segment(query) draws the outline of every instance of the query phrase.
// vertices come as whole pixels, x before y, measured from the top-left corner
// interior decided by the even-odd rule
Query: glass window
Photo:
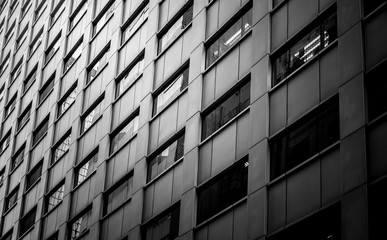
[[[92,212],[91,209],[84,214],[77,218],[71,225],[71,229],[70,238],[71,240],[75,240],[76,239],[88,229],[90,223],[88,222],[91,220],[91,216]]]
[[[0,102],[3,98],[4,94],[4,90],[5,84],[3,84],[0,88]]]
[[[27,190],[40,179],[42,171],[42,162],[40,162],[27,174],[26,179],[26,190]]]
[[[82,51],[82,41],[83,40],[79,41],[73,49],[68,55],[65,59],[64,62],[64,72],[66,72],[81,55]]]
[[[54,73],[49,79],[42,87],[39,91],[39,104],[47,97],[53,88],[54,87],[55,73],[54,71]]]
[[[117,133],[112,134],[110,152],[111,154],[117,150],[127,142],[133,136],[137,133],[138,129],[139,120],[139,116],[137,114],[136,116],[132,118],[129,122],[122,127],[123,128],[119,127],[119,130],[115,132]]]
[[[6,45],[7,44],[9,40],[10,40],[13,35],[15,27],[16,23],[15,25],[16,19],[8,28],[8,30],[5,35],[4,37],[4,41]]]
[[[9,64],[10,58],[10,51],[3,60],[0,67],[0,74],[3,74],[4,70],[5,71]]]
[[[153,116],[160,112],[161,110],[171,102],[188,86],[188,82],[189,68],[186,68],[184,71],[175,78],[159,93],[154,97],[153,112]]]
[[[23,82],[24,87],[23,88],[23,93],[25,93],[30,87],[35,82],[37,73],[37,68],[36,66]]]
[[[33,227],[35,223],[36,211],[36,207],[35,207],[23,217],[21,218],[20,223],[20,232],[19,236],[21,236],[25,233],[31,228]]]
[[[342,239],[341,224],[341,210],[340,203],[328,207],[319,212],[312,215],[294,224],[275,234],[268,238],[268,240],[284,240],[288,239],[307,240],[311,239],[328,240],[338,240]]]
[[[163,31],[163,32],[159,38],[158,51],[158,55],[168,47],[183,31],[191,22],[193,17],[193,5],[191,5],[182,15],[182,16],[177,19],[177,21],[172,24],[167,30]]]
[[[205,139],[216,131],[232,119],[249,106],[250,102],[250,82],[247,82],[228,97],[220,103],[211,111],[203,116],[202,140]]]
[[[325,48],[332,42],[337,38],[337,34],[336,11],[327,17],[323,19],[319,25],[311,30],[305,35],[297,42],[289,47],[279,55],[274,58],[273,65],[273,87],[279,83],[285,78],[305,63],[311,59],[323,49]]]
[[[53,0],[53,9],[50,15],[51,15],[50,25],[52,25],[58,18],[60,14],[61,13],[60,8],[63,4],[64,2],[64,0],[59,0],[61,1],[55,0]]]
[[[67,96],[63,98],[63,100],[59,102],[58,115],[59,116],[60,116],[75,102],[76,98],[77,91],[76,86],[74,89],[69,92]]]
[[[71,134],[70,134],[65,138],[54,148],[53,153],[53,163],[57,161],[69,150],[70,146],[71,138]]]
[[[252,26],[252,11],[251,9],[246,13],[234,23],[222,34],[212,43],[208,46],[206,53],[206,67],[210,66],[214,62],[238,42],[238,40],[242,38]]]
[[[386,0],[363,0],[364,10],[364,15],[366,16],[383,4],[387,2]]]
[[[85,132],[86,130],[90,128],[97,119],[102,115],[103,99],[101,99],[99,103],[97,105],[93,106],[91,111],[89,110],[87,114],[82,120],[81,133]]]
[[[42,43],[42,38],[43,28],[38,32],[37,36],[34,37],[34,39],[30,45],[30,57],[40,45],[41,41]]]
[[[1,141],[0,144],[0,153],[4,152],[8,146],[10,142],[11,135],[11,131],[8,131]]]
[[[129,38],[129,37],[133,35],[145,21],[148,17],[149,13],[149,3],[146,3],[148,4],[144,5],[141,11],[139,11],[137,15],[127,22],[129,23],[125,23],[123,29],[122,28],[122,33],[121,44],[124,44]]]
[[[387,218],[387,205],[385,204],[387,201],[387,195],[385,189],[387,189],[387,179],[384,178],[369,186],[367,190],[369,195],[368,198],[369,220],[368,225],[369,226],[370,240],[374,240],[385,239],[387,238],[387,233],[385,230],[385,226],[381,220]]]
[[[104,209],[104,214],[108,214],[121,205],[128,199],[130,198],[132,194],[133,182],[133,172],[132,172],[124,179],[123,183],[121,180],[118,185],[113,187],[113,190],[109,191],[106,196],[105,204]]]
[[[142,74],[144,67],[144,53],[142,53],[126,68],[128,69],[124,70],[125,73],[122,78],[121,78],[117,81],[116,96],[117,97],[121,95],[129,86],[131,86],[134,81]]]
[[[159,217],[152,223],[150,225],[146,227],[146,238],[144,239],[151,240],[177,239],[176,238],[178,237],[179,229],[179,224],[180,206],[175,206],[175,207],[166,213]]]
[[[12,233],[13,229],[12,229],[10,230],[5,234],[4,233],[4,237],[1,239],[6,240],[12,240],[12,235],[13,231]]]
[[[47,212],[54,208],[56,206],[60,203],[62,202],[64,195],[64,189],[65,185],[63,184],[62,183],[55,191],[48,195],[48,197]]]
[[[0,3],[0,13],[4,10],[7,4],[7,0],[2,0]]]
[[[59,48],[60,47],[61,31],[56,38],[53,41],[47,49],[46,48],[45,55],[46,53],[45,59],[46,64],[56,52]]]
[[[29,119],[30,117],[31,107],[31,103],[22,113],[18,118],[17,126],[17,130],[20,130],[25,124]]]
[[[23,27],[25,28],[21,30],[18,37],[17,36],[16,44],[16,48],[17,50],[26,39],[27,37],[28,23],[27,26]]]
[[[148,182],[155,178],[157,176],[178,160],[183,157],[184,153],[184,144],[185,134],[181,136],[175,141],[171,144],[165,148],[163,148],[161,152],[156,156],[149,161],[148,166],[148,171],[147,178]]]
[[[276,136],[270,141],[271,161],[271,179],[275,178],[298,165],[327,147],[339,140],[340,131],[339,124],[339,106],[338,97],[335,96],[301,119],[289,127],[280,134]]]
[[[106,10],[102,10],[106,12],[100,13],[99,12],[99,16],[96,17],[100,19],[97,19],[95,23],[93,23],[93,36],[95,36],[102,28],[113,13],[114,11],[115,6],[115,2],[112,2],[110,6],[109,7],[105,7]]]
[[[21,59],[16,65],[12,71],[11,74],[11,84],[15,81],[20,74],[22,69],[22,63],[23,59]]]
[[[83,4],[80,6],[77,5],[75,10],[74,11],[71,15],[70,18],[70,29],[72,29],[80,20],[84,14],[87,10],[87,1],[83,1],[79,4]],[[75,4],[74,2],[72,3]],[[73,6],[74,9],[74,5]]]
[[[0,170],[0,185],[4,182],[5,176],[5,168],[4,166],[2,170]]]
[[[75,187],[82,183],[83,181],[93,173],[96,168],[96,164],[98,160],[98,151],[97,151],[84,163],[78,168],[75,171]]]
[[[26,15],[27,11],[29,8],[31,4],[30,5],[31,1],[32,0],[25,0],[22,6],[21,11],[21,18],[22,18]]]
[[[86,83],[87,84],[91,82],[99,72],[108,62],[109,53],[110,49],[110,42],[109,45],[102,51],[94,62],[88,69],[88,75]]]
[[[40,0],[40,3],[37,4],[38,7],[35,9],[34,20],[35,21],[41,16],[44,11],[46,7],[45,4],[46,0]]]
[[[14,204],[16,204],[18,196],[18,187],[15,188],[17,189],[14,189],[11,193],[7,195],[5,201],[4,212],[5,212],[11,208]]]
[[[15,94],[9,101],[7,105],[5,107],[5,117],[9,116],[15,107],[16,103],[16,95],[18,94]]]
[[[4,28],[5,18],[5,16],[0,23],[0,34]],[[0,9],[1,7],[1,2],[0,4]]]
[[[370,121],[381,115],[387,111],[387,94],[386,96],[387,88],[387,82],[385,79],[387,72],[387,60],[366,74],[365,78],[367,92],[368,104],[368,117]]]
[[[18,149],[18,151],[12,158],[10,170],[11,172],[14,169],[23,161],[24,157],[25,146],[23,145],[19,151]]]
[[[19,0],[15,0],[11,2],[10,7],[10,16],[16,8],[18,1]]]
[[[235,166],[220,175],[215,177],[211,182],[202,187],[198,188],[198,207],[197,224],[199,224],[217,213],[223,210],[229,206],[235,203],[247,195],[248,160],[240,160]]]
[[[34,130],[33,135],[33,145],[34,145],[44,136],[48,129],[49,118],[48,117],[42,121],[38,127]]]

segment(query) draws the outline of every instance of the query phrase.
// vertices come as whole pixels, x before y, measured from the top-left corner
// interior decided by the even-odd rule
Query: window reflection
[[[137,133],[138,129],[139,120],[139,116],[136,116],[125,126],[116,134],[113,137],[111,141],[111,149],[110,153],[112,153],[116,151],[118,149],[125,143],[133,136]]]
[[[59,116],[67,110],[76,99],[76,87],[70,94],[63,102],[63,103],[60,104],[58,116]]]
[[[58,147],[55,148],[54,154],[53,163],[60,159],[67,151],[70,148],[71,134],[65,138]]]
[[[62,201],[64,196],[64,189],[65,185],[64,184],[60,187],[53,193],[49,196],[48,203],[47,211],[50,211],[52,209]]]
[[[143,71],[144,67],[144,54],[142,54],[138,59],[136,63],[130,68],[122,79],[117,82],[117,84],[116,97],[120,96],[140,75]]]

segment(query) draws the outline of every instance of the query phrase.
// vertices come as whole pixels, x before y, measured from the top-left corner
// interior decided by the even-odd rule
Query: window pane
[[[54,152],[53,163],[60,159],[67,151],[70,148],[71,134],[63,140],[58,147],[55,148]]]
[[[121,44],[122,44],[127,40],[128,40],[131,35],[136,31],[147,18],[149,14],[149,4],[147,4],[143,9],[136,17],[123,31],[122,35]]]
[[[387,88],[387,82],[385,79],[387,72],[387,61],[385,61],[370,72],[366,74],[366,83],[368,103],[368,114],[369,120],[372,120],[379,116],[387,111],[387,94],[386,96]]]
[[[180,206],[174,208],[169,212],[162,216],[153,223],[146,228],[146,238],[147,240],[174,239],[178,237],[179,225]]]
[[[65,185],[63,184],[62,186],[49,196],[48,202],[48,206],[47,211],[50,211],[52,209],[62,201],[64,196],[64,189]]]
[[[24,149],[22,149],[22,150],[18,152],[16,156],[12,159],[11,170],[11,171],[23,161],[24,157]]]
[[[98,161],[98,152],[93,156],[92,156],[90,160],[88,160],[78,171],[77,169],[76,175],[75,186],[76,186],[83,182],[87,177],[91,175],[91,173],[95,170],[97,161]]]
[[[60,104],[58,116],[59,116],[67,110],[72,104],[76,99],[76,95],[77,91],[76,87],[70,94],[64,101],[64,102]]]
[[[39,127],[34,134],[34,138],[33,138],[34,140],[33,142],[35,145],[46,132],[48,128],[48,119],[46,119],[44,123]]]
[[[27,176],[27,182],[26,189],[28,189],[40,178],[42,169],[42,164],[39,164],[39,166],[33,169]]]
[[[92,67],[89,71],[88,69],[88,76],[86,84],[87,84],[92,81],[100,70],[108,61],[108,54],[110,50],[110,45],[109,48],[105,50],[104,51],[103,55],[100,58]]]
[[[110,153],[112,153],[116,151],[118,149],[125,143],[135,134],[137,133],[138,129],[139,120],[139,116],[136,116],[124,127],[116,134],[113,137],[111,141],[111,149]]]
[[[101,115],[102,113],[102,103],[104,102],[101,102],[83,119],[82,124],[82,129],[81,133],[85,132]]]
[[[198,190],[198,211],[197,224],[199,224],[205,220],[226,208],[241,199],[247,195],[247,183],[248,165],[248,161],[241,161],[235,166],[230,170],[223,175],[214,180],[214,182],[207,186]]]
[[[70,239],[73,240],[80,236],[82,233],[88,229],[88,223],[89,219],[91,216],[91,210],[89,210],[89,211],[77,219],[71,226],[71,234]]]
[[[93,37],[97,32],[101,31],[100,30],[105,24],[114,11],[115,3],[114,1],[107,11],[104,14],[97,22],[94,27],[93,32]]]
[[[48,84],[41,90],[39,100],[39,102],[40,104],[51,91],[52,88],[53,90],[54,84],[55,77],[54,77],[50,79]]]
[[[112,192],[107,195],[107,204],[105,212],[106,215],[118,207],[131,197],[132,193],[133,181],[133,177],[131,176],[130,178],[120,185]]]
[[[24,127],[24,124],[28,121],[30,116],[31,108],[28,108],[30,109],[26,110],[20,118],[19,116],[18,123],[18,130],[20,130],[23,125]]]
[[[36,213],[36,208],[34,208],[34,209],[21,219],[20,224],[20,236],[22,235],[33,226],[34,226]]]
[[[142,55],[139,59],[137,63],[127,72],[123,79],[122,79],[118,82],[117,83],[116,97],[120,96],[138,77],[142,72],[144,67],[144,56]]]
[[[65,72],[70,68],[77,58],[81,55],[82,51],[82,41],[76,48],[74,52],[72,53],[70,57],[68,57],[65,61],[64,68],[64,72]]]

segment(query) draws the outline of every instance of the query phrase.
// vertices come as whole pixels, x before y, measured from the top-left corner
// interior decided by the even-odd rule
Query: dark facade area
[[[379,0],[0,0],[0,240],[246,240],[375,240],[386,239],[387,193],[387,1]]]

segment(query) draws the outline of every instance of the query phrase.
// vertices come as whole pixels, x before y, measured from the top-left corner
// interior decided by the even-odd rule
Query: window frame
[[[77,81],[74,82],[74,83],[57,102],[58,107],[56,120],[57,120],[66,113],[68,109],[70,109],[73,104],[75,103],[77,96],[77,95],[79,92],[77,90],[78,86],[77,85]],[[62,106],[66,101],[72,94],[74,92],[75,92],[75,96],[74,100],[69,103],[67,107],[63,110],[62,111]]]
[[[15,188],[10,191],[5,197],[4,202],[5,202],[4,206],[3,215],[7,214],[7,213],[17,205],[19,196],[18,192],[19,190],[20,184],[18,184]],[[15,200],[10,206],[10,201],[9,203],[10,198],[15,194],[16,194]]]
[[[80,131],[81,129],[80,136],[81,136],[85,133],[91,128],[92,128],[97,121],[103,116],[103,105],[105,96],[105,92],[103,92],[90,106],[85,112],[81,114],[80,118],[81,120],[81,126]],[[85,121],[89,114],[94,111],[97,107],[100,107],[100,112],[98,116],[93,116],[93,120],[95,117],[95,119],[86,129],[85,126]],[[102,104],[101,105],[101,106],[98,105]]]
[[[32,132],[32,145],[31,150],[35,146],[43,139],[46,134],[47,136],[47,132],[49,128],[49,118],[50,114],[48,114],[34,129]],[[47,129],[41,135],[38,139],[36,139],[36,135],[39,130],[43,129],[43,128],[46,123],[47,125]]]
[[[57,4],[56,6],[53,6],[55,2],[55,0],[52,0],[52,11],[50,13],[49,23],[49,27],[52,27],[59,18],[60,14],[61,14],[60,11],[59,11],[63,4],[64,4],[65,0],[60,0]],[[58,14],[57,16],[55,15]]]
[[[72,6],[72,12],[70,13],[69,20],[69,32],[68,30],[69,34],[75,27],[82,18],[85,13],[86,13],[88,8],[87,7],[87,0],[82,0],[76,7]],[[73,22],[76,18],[78,15],[79,13],[79,19],[75,22]],[[86,7],[83,13],[82,11],[83,7]],[[70,4],[73,4],[73,0],[72,3]]]
[[[18,133],[27,123],[30,119],[31,116],[32,102],[30,102],[25,109],[21,112],[17,118],[17,125],[16,132]],[[20,121],[27,115],[28,115],[28,118],[23,122]]]
[[[149,0],[144,0],[137,8],[127,19],[123,19],[124,23],[120,26],[121,33],[120,40],[120,44],[119,44],[121,47],[126,44],[129,40],[144,24],[147,20],[149,15],[150,10],[149,7]],[[128,30],[134,29],[132,33],[125,37],[125,34],[126,30],[134,23],[133,27]],[[135,20],[140,20],[141,22],[141,17],[143,13],[147,14],[146,16],[138,26],[139,27],[135,28],[138,22],[138,21]],[[125,15],[123,12],[123,18]],[[123,10],[124,11],[125,11],[125,6]],[[125,0],[128,1],[130,0]]]
[[[20,218],[19,236],[19,239],[26,235],[29,232],[35,227],[36,217],[37,209],[37,205],[35,205],[32,209],[28,211],[25,215]],[[30,216],[28,215],[33,215],[34,217],[33,224],[27,228],[25,229],[22,228],[26,228],[22,225],[26,218]],[[21,231],[24,230],[24,232]]]
[[[21,57],[21,58],[15,65],[11,71],[10,75],[11,75],[10,83],[10,87],[12,85],[21,73],[22,72],[23,64],[23,57]]]
[[[42,43],[43,39],[42,40],[43,36],[42,36],[43,34],[44,26],[41,27],[41,28],[36,35],[37,36],[34,36],[30,44],[29,43],[28,58],[31,58],[33,55],[37,50]],[[44,1],[46,0],[42,0]]]
[[[38,108],[41,105],[50,94],[53,90],[55,85],[55,80],[56,72],[55,70],[53,74],[51,74],[51,75],[46,82],[42,85],[38,91],[39,95],[38,100]],[[42,94],[47,88],[48,90],[46,95],[42,97]],[[49,87],[51,84],[52,82],[52,87],[50,89],[49,88]]]
[[[0,155],[5,152],[8,147],[10,144],[10,140],[12,128],[8,130],[1,139],[0,142]],[[2,145],[5,143],[6,143],[6,145]]]
[[[177,226],[174,226],[174,230],[178,232],[171,233],[176,235],[169,236],[168,240],[169,239],[173,239],[177,238],[179,234],[180,222],[181,205],[179,201],[166,209],[160,213],[143,224],[144,232],[143,240],[144,239],[148,239],[147,235],[148,229],[154,228],[155,225],[168,216],[171,216],[171,222],[168,235],[170,235],[173,222],[175,222],[176,220]],[[172,219],[172,217],[177,217],[177,219]]]
[[[79,171],[87,164],[89,164],[88,171],[90,166],[89,161],[96,161],[95,165],[96,164],[98,161],[99,155],[99,147],[98,147],[93,150],[79,163],[74,167],[74,180],[73,189],[75,189],[79,187],[81,185],[95,173],[97,169],[96,166],[94,166],[94,168],[87,177],[86,175],[85,178],[81,181],[79,183]],[[97,157],[96,158],[96,159],[93,158]]]
[[[47,47],[44,52],[44,61],[45,67],[55,55],[60,48],[60,43],[62,32],[62,30],[59,31],[59,32],[52,41]],[[54,48],[59,41],[59,45],[58,48],[54,50],[51,56],[48,56]]]
[[[109,63],[109,55],[111,47],[111,41],[109,41],[97,55],[89,64],[86,68],[87,73],[86,82],[86,86],[90,85],[91,82],[93,82],[93,80],[97,78],[97,77],[106,67]],[[91,72],[97,64],[99,64],[98,68],[94,76],[91,76]],[[100,62],[105,56],[106,58],[105,64],[104,62],[103,65],[99,65],[101,64]]]
[[[4,119],[3,121],[9,117],[12,113],[16,107],[16,105],[17,91],[10,99],[6,104],[4,107]]]
[[[33,168],[26,173],[25,193],[26,193],[31,189],[40,181],[42,173],[43,167],[43,160],[40,160]],[[36,171],[40,171],[39,176],[35,181],[31,182],[29,181],[31,181],[30,177],[33,176]]]
[[[122,130],[133,121],[137,118],[138,118],[137,122],[138,120],[139,122],[139,113],[140,109],[138,108],[132,112],[129,116],[110,133],[109,134],[109,158],[111,157],[121,150],[123,146],[124,146],[129,142],[133,140],[137,135],[138,134],[139,126],[137,126],[137,128],[129,138],[127,141],[121,143],[120,147],[119,145],[114,151],[113,145],[113,141],[114,139],[118,134]],[[135,126],[135,122],[133,122],[133,126]],[[136,123],[139,124],[139,123],[140,122]]]
[[[23,81],[23,88],[22,95],[24,95],[32,86],[36,80],[37,79],[38,71],[38,63],[37,63],[28,74],[27,76]]]
[[[12,37],[15,31],[16,20],[16,18],[10,26],[8,26],[8,28],[4,36],[4,43],[3,47],[6,46]]]
[[[90,230],[89,228],[85,229],[81,232],[77,233],[80,235],[74,237],[73,239],[72,235],[73,227],[76,222],[80,219],[84,217],[90,218],[89,217],[91,216],[87,216],[88,214],[92,215],[92,205],[89,205],[75,216],[71,219],[70,219],[68,227],[69,227],[68,230],[69,235],[68,235],[70,240],[76,240],[80,239],[84,236],[88,234]],[[89,218],[88,221],[87,223],[89,223]],[[88,227],[87,225],[86,227]]]
[[[84,38],[83,34],[80,38],[74,45],[68,53],[67,53],[63,59],[64,66],[63,71],[63,76],[69,71],[78,59],[82,56],[83,48],[83,36]],[[78,49],[79,47],[81,50],[79,56],[75,57],[73,62],[68,65],[67,64],[67,60],[68,62],[69,60]],[[67,66],[66,68],[66,64]]]
[[[115,7],[115,0],[109,0],[105,5],[100,11],[99,13],[96,13],[96,9],[94,11],[95,12],[94,16],[95,16],[93,20],[91,21],[92,25],[92,28],[91,39],[94,39],[98,34],[105,26],[114,15]],[[96,29],[98,25],[99,21],[101,21],[103,18],[105,22],[103,23],[99,29]],[[111,12],[106,16],[105,14],[109,11],[111,7],[113,8]],[[96,4],[95,3],[95,8],[96,8]]]
[[[16,52],[26,40],[28,38],[27,34],[29,25],[29,21],[24,28],[20,31],[20,24],[19,27],[19,33],[17,37],[15,43],[16,41],[16,47],[15,45]]]
[[[51,212],[59,206],[60,206],[63,201],[65,194],[65,180],[63,179],[54,187],[44,195],[45,203],[44,212],[46,215]],[[57,192],[62,188],[63,186],[63,192],[58,194],[62,194],[62,198],[58,200],[55,205],[53,205],[50,209],[50,198]]]
[[[10,58],[11,51],[10,50],[6,56],[5,54],[5,58],[1,61],[0,66],[0,76],[4,73],[8,66],[9,66]]]
[[[50,163],[50,167],[51,167],[62,159],[70,150],[71,144],[73,139],[72,138],[72,131],[71,127],[68,131],[61,136],[59,140],[58,139],[54,145],[53,145],[51,149],[52,155]],[[62,153],[60,156],[56,156],[55,152],[58,150],[59,146],[61,146],[68,138],[69,140],[68,148],[65,150],[63,151],[62,149]]]
[[[43,11],[44,13],[46,7],[48,6],[45,4],[46,0],[40,0],[40,1],[40,3],[37,3],[37,7],[34,10],[33,25],[35,25],[35,24],[38,20],[43,14]],[[38,2],[39,0],[35,0]]]
[[[23,143],[20,148],[15,151],[15,152],[11,157],[10,172],[10,174],[14,172],[14,170],[16,170],[24,160],[24,157],[26,149],[26,143]],[[16,160],[18,160],[19,161],[15,163]],[[20,158],[21,156],[21,160]]]

